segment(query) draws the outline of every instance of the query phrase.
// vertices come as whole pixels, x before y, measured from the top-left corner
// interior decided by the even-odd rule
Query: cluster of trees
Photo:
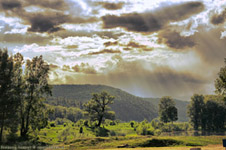
[[[214,131],[224,130],[225,129],[226,117],[226,101],[223,100],[223,97],[219,96],[205,96],[196,94],[191,98],[191,102],[189,106],[188,107],[188,114],[190,118],[190,122],[192,123],[194,129],[196,130],[201,129],[201,130]]]
[[[73,122],[77,122],[79,120],[84,118],[84,111],[80,109],[77,107],[69,107],[57,106],[47,105],[47,107],[50,112],[48,118],[53,121],[54,120],[56,120],[58,118],[64,119],[65,118]]]
[[[7,128],[10,130],[11,134],[15,134],[19,127],[21,137],[26,138],[30,129],[36,130],[41,128],[47,125],[48,118],[46,114],[47,110],[43,102],[44,97],[51,94],[51,88],[48,83],[48,79],[49,65],[44,62],[42,56],[35,57],[31,60],[24,61],[23,56],[19,53],[12,56],[9,55],[7,50],[5,48],[4,50],[0,49],[0,142],[2,142],[3,129]]]
[[[219,95],[205,96],[196,94],[191,98],[191,102],[189,106],[188,107],[188,114],[190,118],[190,122],[191,122],[195,130],[201,129],[202,130],[214,131],[223,130],[225,129],[226,121],[226,66],[225,66],[221,68],[219,74],[218,72],[218,77],[215,81],[215,83],[216,93]],[[226,58],[225,60],[225,65],[226,63]]]

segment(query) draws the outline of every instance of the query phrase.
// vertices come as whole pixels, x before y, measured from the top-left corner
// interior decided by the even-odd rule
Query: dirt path
[[[163,147],[159,148],[155,147],[156,148],[121,148],[121,149],[122,150],[190,150],[190,148],[188,147]],[[211,145],[203,147],[198,147],[202,149],[200,150],[225,150],[225,148],[221,145]],[[120,149],[108,149],[109,150],[120,150]]]

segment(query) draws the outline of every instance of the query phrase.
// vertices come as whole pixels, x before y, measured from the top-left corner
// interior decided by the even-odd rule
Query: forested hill
[[[102,85],[91,85],[88,84],[84,85],[53,85],[53,89],[52,90],[53,94],[52,98],[49,98],[47,102],[48,103],[52,105],[60,105],[68,107],[75,106],[76,104],[83,103],[91,99],[92,97],[92,93],[98,93],[104,90],[105,91],[109,92],[111,95],[115,96],[114,104],[110,105],[112,109],[116,114],[116,118],[125,121],[132,121],[130,120],[141,121],[145,119],[146,119],[150,121],[158,116],[158,103],[159,99],[157,98],[143,98],[135,96],[124,91],[119,89],[108,86]],[[176,104],[177,108],[178,106],[179,114],[179,121],[187,121],[186,114],[186,108],[187,102],[179,101],[177,99]]]

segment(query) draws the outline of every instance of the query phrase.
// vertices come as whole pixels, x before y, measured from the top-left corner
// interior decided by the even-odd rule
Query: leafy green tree
[[[32,129],[38,128],[39,129],[44,126],[47,125],[47,117],[45,113],[45,106],[43,102],[45,98],[45,96],[50,95],[51,95],[51,88],[48,83],[48,79],[49,65],[45,63],[42,57],[42,56],[38,57],[35,57],[31,60],[33,61],[27,60],[26,64],[25,75],[25,99],[22,104],[23,106],[21,110],[22,111],[21,118],[21,136],[26,138],[30,127],[31,125]]]
[[[2,137],[4,128],[11,123],[9,122],[12,121],[15,117],[15,113],[14,111],[17,105],[14,100],[15,100],[12,95],[12,88],[13,84],[12,80],[13,76],[13,58],[8,55],[8,51],[5,49],[6,50],[1,50],[0,48],[0,142],[2,142]]]
[[[200,126],[204,127],[204,125],[206,121],[205,117],[203,113],[205,109],[204,96],[202,95],[195,94],[191,97],[191,101],[189,105],[188,106],[188,115],[190,119],[190,121],[196,131]]]
[[[225,66],[221,68],[219,74],[218,72],[218,77],[215,81],[215,85],[216,91],[217,94],[224,95],[226,98],[226,64]],[[226,57],[225,59],[225,65],[226,63]]]
[[[114,97],[108,94],[108,93],[104,91],[99,94],[98,93],[94,93],[92,99],[86,103],[84,104],[85,110],[87,113],[87,114],[91,121],[96,121],[98,122],[96,126],[99,127],[101,126],[102,122],[106,119],[114,119],[115,115],[116,114],[112,111],[109,111],[110,107],[108,105],[112,104],[114,99]]]
[[[224,128],[226,120],[226,109],[225,104],[223,100],[223,99],[220,101],[214,99],[210,99],[208,100],[207,100],[205,105],[206,105],[204,113],[203,113],[206,119],[206,123],[205,128],[202,128],[203,130],[214,131],[224,130]]]
[[[165,96],[167,97],[163,97],[160,99],[159,108],[159,112],[160,120],[165,123],[170,122],[176,121],[178,118],[177,109],[175,105],[175,103],[171,97]]]
[[[17,103],[18,105],[17,109],[13,111],[16,112],[15,114],[17,118],[16,118],[12,121],[10,127],[11,125],[11,132],[15,132],[16,133],[18,129],[18,124],[20,123],[20,119],[19,119],[22,114],[23,106],[24,97],[25,93],[24,94],[25,83],[23,75],[23,71],[22,66],[24,64],[24,60],[22,55],[19,53],[18,53],[13,56],[13,69],[14,75],[12,80],[13,84],[13,97]]]

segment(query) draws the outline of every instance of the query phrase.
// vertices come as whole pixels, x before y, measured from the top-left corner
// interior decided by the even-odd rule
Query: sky
[[[50,66],[49,82],[52,84],[103,84],[119,88],[137,96],[146,97],[156,97],[169,96],[183,100],[189,100],[194,93],[203,94],[214,94],[214,82],[220,69],[224,64],[224,59],[226,56],[226,0],[146,0],[0,0],[0,48],[7,48],[11,54],[20,53],[27,59],[42,55],[45,60]]]

